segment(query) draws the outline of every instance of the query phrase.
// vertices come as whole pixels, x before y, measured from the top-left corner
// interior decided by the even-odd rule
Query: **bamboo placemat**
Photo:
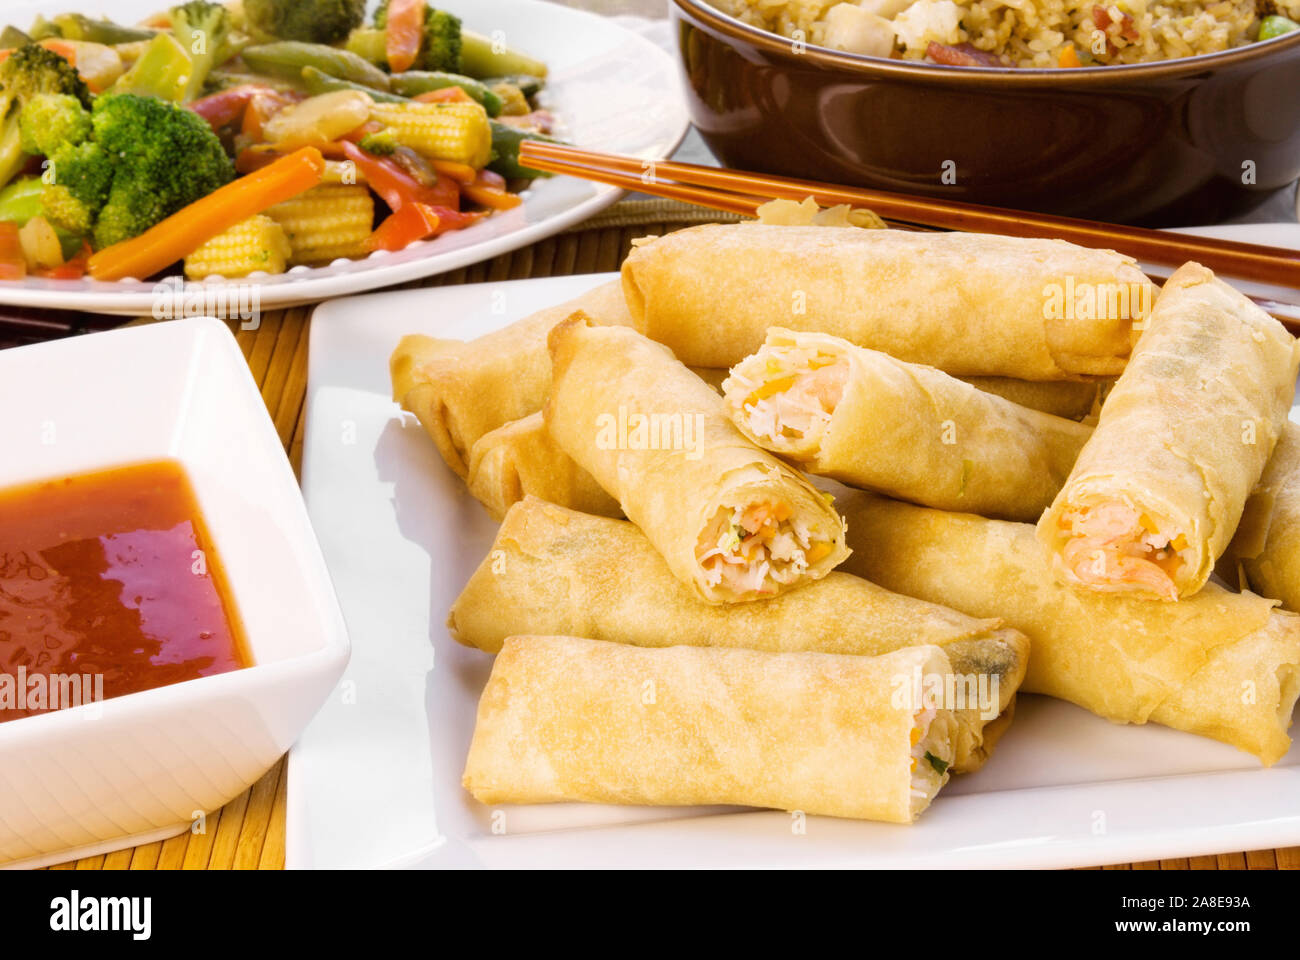
[[[62,864],[49,869],[283,869],[285,854],[286,781],[283,758],[248,791],[208,817],[204,834],[186,833],[168,840]],[[634,238],[729,217],[668,201],[627,201],[567,232],[501,257],[396,289],[604,272],[618,269]],[[242,330],[231,324],[296,472],[301,468],[308,343],[311,307],[266,312],[257,330]],[[1194,869],[1300,869],[1300,847],[1117,865],[1091,869],[1177,870]],[[119,320],[62,314],[36,314],[44,335],[31,328],[18,335],[0,326],[0,346],[114,326]]]

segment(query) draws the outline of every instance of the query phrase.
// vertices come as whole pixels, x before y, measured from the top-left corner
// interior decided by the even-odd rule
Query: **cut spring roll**
[[[1039,522],[1039,536],[1050,552],[1054,572],[1065,582],[1096,590],[1170,601],[1201,590],[1237,527],[1246,499],[1260,477],[1288,415],[1300,359],[1295,339],[1272,317],[1199,264],[1189,263],[1177,270],[1164,287],[1129,364],[1103,406],[1097,427],[1051,507]]]
[[[484,505],[495,520],[501,520],[512,505],[529,495],[568,506],[586,513],[612,517],[622,517],[618,502],[601,488],[594,479],[558,446],[550,436],[540,412],[504,425],[486,434],[475,443],[470,453],[467,485],[470,493]]]
[[[1247,502],[1235,536],[1224,556],[1230,570],[1235,563],[1238,569],[1237,580],[1261,595],[1278,600],[1289,610],[1300,611],[1300,425],[1288,421],[1258,485]]]
[[[1051,573],[1031,526],[918,507],[860,492],[841,497],[854,550],[847,567],[891,589],[951,606],[975,617],[996,613],[1030,637],[1032,654],[1022,692],[1042,693],[1069,701],[1121,724],[1152,722],[1229,743],[1272,765],[1289,750],[1288,729],[1300,689],[1300,615],[1273,609],[1274,602],[1249,593],[1234,594],[1210,582],[1197,595],[1172,603],[1156,603],[1125,594],[1105,594],[1061,585]]]
[[[528,497],[510,508],[489,553],[449,612],[448,629],[457,642],[497,654],[508,636],[531,634],[564,634],[648,647],[678,644],[785,652],[807,652],[875,656],[908,646],[931,644],[944,648],[967,699],[964,705],[955,704],[954,771],[966,772],[980,767],[1011,719],[1015,693],[1023,679],[1029,655],[1029,640],[993,619],[976,619],[935,604],[895,594],[858,577],[834,571],[818,582],[759,603],[705,605],[673,577],[659,554],[635,525],[627,521],[591,516]]]
[[[540,311],[502,329],[468,342],[438,339],[420,335],[404,336],[389,360],[394,400],[418,417],[449,467],[463,479],[468,475],[469,450],[487,432],[541,410],[550,386],[550,364],[546,338],[553,326],[580,308],[597,323],[627,326],[631,322],[618,281],[600,285],[577,299]]]
[[[570,637],[534,637],[509,639],[496,659],[481,700],[463,782],[474,798],[486,804],[570,801],[657,805],[733,804],[899,823],[913,822],[948,779],[952,758],[953,713],[922,698],[895,697],[900,677],[946,675],[952,668],[940,647],[916,646],[874,658],[676,646],[652,649]]]
[[[1028,380],[1057,380],[1119,375],[1129,354],[1132,322],[1145,316],[1155,290],[1132,259],[1111,251],[1087,249],[1061,241],[959,233],[924,233],[890,230],[844,230],[745,223],[694,227],[638,243],[624,263],[622,274],[627,305],[640,332],[668,346],[687,365],[731,367],[759,349],[769,326],[833,334],[902,359],[934,366],[954,375],[1002,376]]]
[[[1092,429],[1081,424],[1018,406],[927,366],[909,363],[827,334],[804,333],[773,327],[760,350],[737,365],[723,386],[725,402],[737,427],[760,446],[796,462],[810,472],[922,504],[1018,520],[1036,520],[1057,494]]]
[[[829,500],[802,475],[747,440],[728,419],[723,399],[665,349],[627,328],[597,327],[580,312],[555,328],[550,339],[553,368],[552,392],[545,410],[545,423],[555,441],[613,497],[662,555],[675,576],[703,600],[713,603],[744,601],[772,595],[796,585],[825,576],[846,556],[841,519]]]
[[[1075,421],[1091,416],[1099,405],[1103,393],[1114,382],[1109,380],[1085,381],[1031,381],[1000,377],[962,377],[961,379],[984,392],[995,395],[1018,405]]]

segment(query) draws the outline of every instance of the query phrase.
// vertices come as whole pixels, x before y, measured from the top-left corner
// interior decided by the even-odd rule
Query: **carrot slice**
[[[397,73],[409,70],[416,60],[421,44],[426,7],[426,0],[389,0],[385,38],[386,58],[391,71]]]
[[[94,254],[88,262],[88,273],[97,280],[118,280],[126,277],[147,278],[192,252],[206,241],[245,220],[320,183],[325,169],[324,159],[318,149],[305,147],[235,181],[194,202],[136,237],[110,246]]]
[[[22,250],[18,226],[15,222],[0,222],[0,280],[21,280],[27,275],[26,260]]]

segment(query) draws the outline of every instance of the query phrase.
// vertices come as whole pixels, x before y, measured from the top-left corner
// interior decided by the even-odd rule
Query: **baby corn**
[[[490,161],[492,133],[485,109],[477,103],[413,103],[376,103],[371,112],[372,119],[384,124],[399,142],[430,158],[467,164],[477,169],[483,168]]]
[[[365,243],[373,228],[374,206],[370,192],[365,186],[323,184],[270,208],[267,212],[284,230],[292,251],[290,259],[293,264],[321,263],[340,258],[360,258],[366,255]]]
[[[290,253],[290,244],[281,226],[268,216],[256,215],[241,222],[206,242],[184,259],[184,274],[193,281],[216,275],[228,278],[241,278],[258,271],[274,274],[283,273]]]

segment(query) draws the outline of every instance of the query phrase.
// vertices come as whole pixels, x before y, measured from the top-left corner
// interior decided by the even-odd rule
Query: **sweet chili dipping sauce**
[[[80,683],[80,702],[105,699],[251,665],[226,582],[188,480],[179,462],[160,461],[0,490],[0,722],[71,705],[73,677]]]

